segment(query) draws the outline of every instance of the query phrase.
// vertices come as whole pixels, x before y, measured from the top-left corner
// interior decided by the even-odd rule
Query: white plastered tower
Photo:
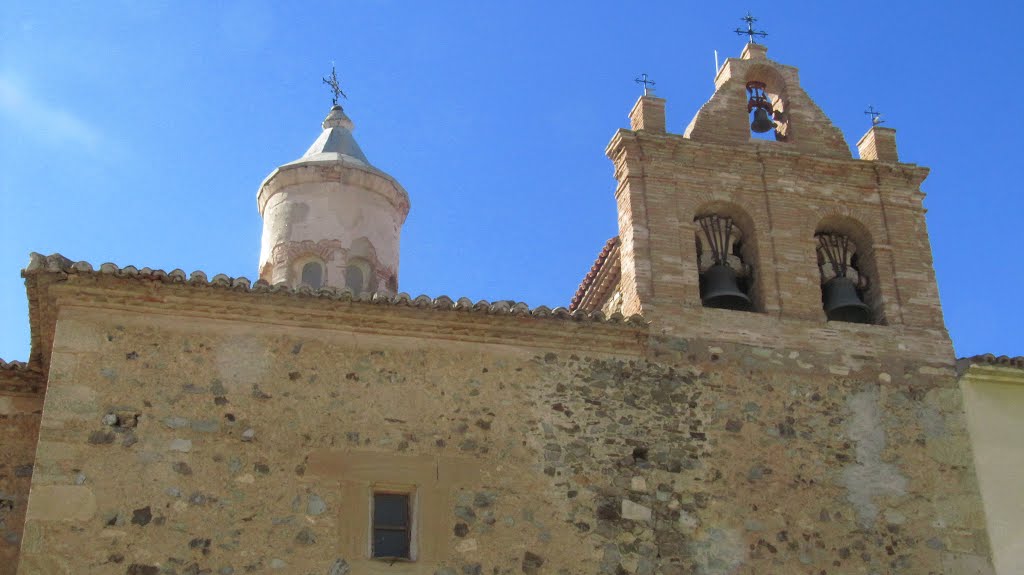
[[[400,234],[410,206],[408,194],[395,179],[370,164],[353,137],[353,124],[339,105],[334,105],[323,123],[323,132],[301,158],[278,167],[261,184],[257,198],[259,211],[264,221],[259,266],[259,278],[274,284],[283,283],[293,287],[308,285],[314,289],[325,287],[349,288],[358,293],[383,291],[392,295],[397,292]]]

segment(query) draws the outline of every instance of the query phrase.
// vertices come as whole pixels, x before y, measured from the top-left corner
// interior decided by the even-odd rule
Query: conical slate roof
[[[312,161],[350,161],[355,160],[370,167],[371,165],[355,140],[352,134],[354,125],[344,112],[340,105],[334,105],[323,123],[323,130],[321,134],[300,159],[290,163],[300,163]]]
[[[282,188],[311,183],[341,182],[372,190],[382,195],[400,211],[403,222],[409,208],[408,194],[395,179],[369,162],[352,135],[354,125],[339,105],[334,105],[323,122],[323,131],[302,157],[279,166],[262,181],[257,196],[257,204],[262,216],[268,200]],[[317,169],[309,170],[304,168],[325,168],[331,168],[325,172]]]

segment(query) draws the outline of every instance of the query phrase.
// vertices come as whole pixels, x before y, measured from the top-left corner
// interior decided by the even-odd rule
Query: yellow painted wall
[[[995,567],[1000,575],[1024,573],[1024,370],[975,365],[970,367],[961,381],[978,477],[984,504]]]

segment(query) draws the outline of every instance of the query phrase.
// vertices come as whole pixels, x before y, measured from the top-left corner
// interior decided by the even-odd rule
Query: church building
[[[400,292],[400,237],[412,194],[365,155],[353,136],[354,123],[336,101],[306,154],[273,170],[256,192],[264,224],[256,280],[75,261],[33,253],[25,270],[32,349],[28,362],[0,362],[0,575],[240,575],[245,573],[338,575],[629,574],[1005,574],[1021,572],[1024,502],[1008,473],[1024,467],[1024,452],[1005,438],[1024,429],[1006,405],[1024,406],[1024,360],[985,356],[956,362],[940,306],[920,187],[929,169],[899,160],[895,130],[875,124],[858,142],[856,159],[842,134],[801,87],[798,69],[768,59],[766,46],[752,42],[718,69],[714,92],[681,134],[667,131],[664,98],[642,95],[605,149],[616,179],[618,235],[607,242],[566,308],[409,295]]]

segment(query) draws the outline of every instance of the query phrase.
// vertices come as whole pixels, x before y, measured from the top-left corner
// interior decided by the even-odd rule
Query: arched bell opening
[[[787,99],[785,95],[785,83],[777,71],[768,66],[754,66],[749,70],[745,86],[747,97],[747,112],[750,121],[751,137],[759,139],[786,141],[790,132],[789,119],[787,111]]]
[[[885,324],[878,289],[877,274],[869,237],[859,224],[849,223],[845,225],[834,225],[821,228],[815,233],[817,260],[820,276],[823,309],[829,321],[869,324]]]
[[[747,232],[752,228],[739,225],[737,218],[716,211],[695,217],[697,227],[695,240],[699,275],[699,285],[702,304],[707,307],[740,311],[756,311],[760,309],[753,266],[754,256],[752,234]]]

